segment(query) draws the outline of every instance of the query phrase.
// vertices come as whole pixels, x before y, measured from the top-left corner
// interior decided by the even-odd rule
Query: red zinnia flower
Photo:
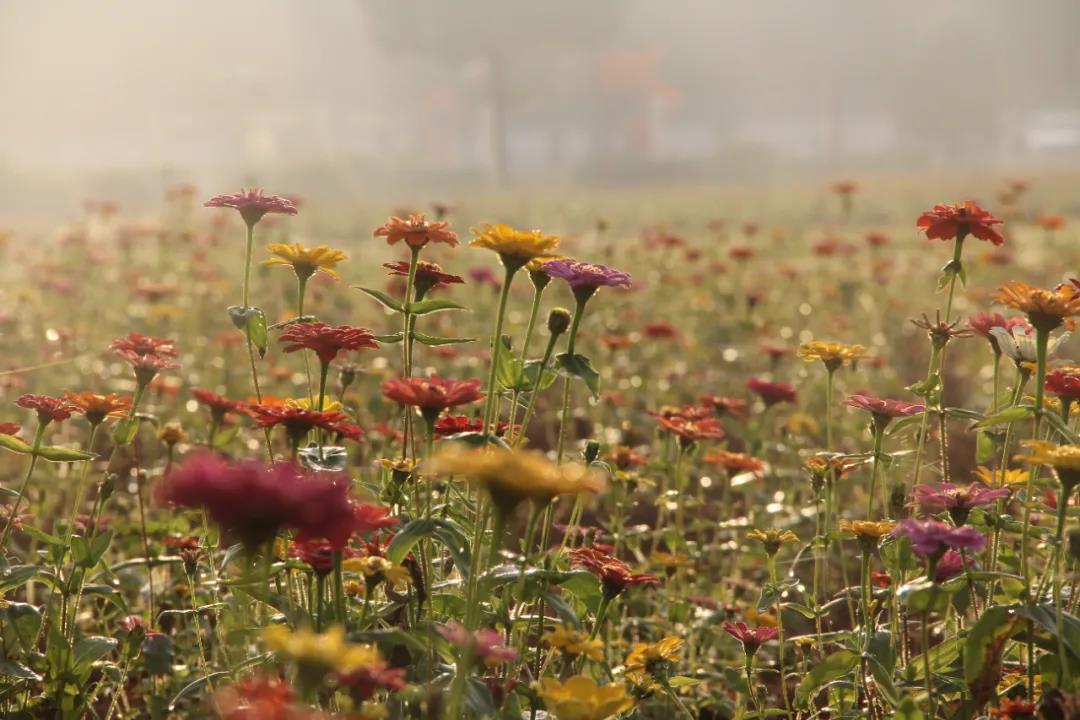
[[[916,224],[918,228],[924,230],[928,239],[939,239],[943,240],[962,239],[969,234],[998,246],[1004,244],[1004,239],[993,226],[1004,222],[970,200],[960,204],[937,204],[932,209],[919,216]]]
[[[391,217],[389,221],[374,231],[374,237],[385,237],[391,246],[402,240],[412,248],[422,247],[431,242],[447,244],[452,247],[456,246],[458,242],[456,233],[449,229],[448,223],[444,221],[427,222],[423,214],[414,214],[405,219],[398,217]]]
[[[131,332],[126,335],[117,338],[110,344],[109,349],[119,354],[133,354],[139,356],[151,355],[166,358],[176,358],[178,354],[174,340],[147,336],[137,332]]]
[[[640,585],[648,587],[660,586],[660,581],[657,577],[647,574],[634,574],[626,563],[593,547],[587,546],[570,550],[569,554],[573,565],[585,568],[599,579],[605,595],[610,599],[614,598],[630,587]]]
[[[369,329],[346,326],[331,327],[319,322],[291,324],[279,337],[279,342],[285,344],[284,352],[289,353],[304,349],[309,349],[315,352],[322,364],[327,365],[335,359],[339,352],[344,350],[377,349],[378,345]]]
[[[747,400],[740,398],[736,398],[712,395],[700,395],[697,400],[703,405],[711,407],[718,416],[730,415],[738,419],[745,419],[747,415]]]
[[[747,382],[747,388],[760,396],[767,406],[782,402],[795,403],[797,399],[796,391],[788,383],[772,382],[756,378],[750,378]]]
[[[868,411],[872,414],[875,426],[881,430],[890,423],[892,419],[914,415],[925,412],[925,405],[910,403],[892,399],[882,399],[870,396],[858,394],[852,394],[845,401],[845,405]]]
[[[333,568],[333,557],[334,549],[327,540],[319,539],[299,541],[293,543],[289,549],[289,556],[298,558],[312,568],[317,574],[322,575],[328,574]],[[359,551],[346,547],[343,551],[343,557],[355,557],[359,555]]]
[[[427,379],[412,377],[391,379],[384,382],[382,386],[382,393],[386,398],[404,405],[417,407],[426,413],[438,413],[445,409],[475,402],[483,398],[480,380],[461,381],[441,378],[436,374]]]
[[[245,223],[249,226],[254,226],[265,214],[274,213],[296,215],[298,210],[295,202],[285,197],[274,195],[264,195],[262,190],[257,188],[243,189],[238,193],[214,196],[204,203],[204,207],[232,208],[238,210]]]
[[[78,408],[66,399],[42,395],[24,394],[15,400],[15,404],[20,407],[36,411],[38,420],[42,425],[52,422],[61,422],[69,418]]]
[[[443,287],[453,284],[463,284],[464,280],[461,276],[445,273],[438,264],[420,260],[417,264],[415,280],[418,297],[422,297],[430,290],[434,288]],[[394,276],[408,277],[410,265],[408,261],[396,261],[382,264],[387,269],[389,275]]]
[[[227,413],[234,412],[243,412],[247,407],[246,402],[230,400],[216,394],[209,390],[201,388],[193,388],[190,392],[197,402],[209,409],[213,418],[219,421],[223,419]]]
[[[669,418],[660,417],[658,421],[661,427],[678,436],[681,441],[688,443],[695,442],[706,439],[723,439],[726,434],[719,420],[715,418],[693,419],[678,416]]]
[[[21,430],[21,426],[19,423],[11,422],[0,422],[0,435],[16,436]]]
[[[724,630],[742,643],[746,656],[754,656],[764,643],[778,636],[779,628],[762,627],[750,628],[742,621],[734,623],[726,622],[723,625]]]
[[[1063,368],[1047,372],[1045,380],[1045,390],[1065,401],[1074,402],[1080,399],[1080,369],[1074,368]]]
[[[331,432],[338,432],[341,425],[347,424],[348,417],[340,411],[317,411],[286,405],[250,404],[248,408],[259,428],[265,428],[283,425],[292,443],[299,443],[311,430],[316,428]]]
[[[361,503],[355,506],[355,515],[356,521],[355,534],[364,535],[380,530],[396,527],[399,523],[399,519],[390,515],[391,511],[389,507],[381,506],[368,503]]]

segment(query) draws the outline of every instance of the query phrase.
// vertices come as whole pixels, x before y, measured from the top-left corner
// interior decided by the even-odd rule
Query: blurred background
[[[246,182],[344,203],[354,199],[546,188],[774,183],[851,176],[1068,171],[1080,158],[1080,1],[959,0],[881,3],[852,0],[741,2],[694,0],[318,0],[190,0],[183,2],[51,0],[0,3],[0,210],[10,221],[77,206],[86,197],[121,199],[127,207],[157,203],[163,188],[187,181],[217,193]]]

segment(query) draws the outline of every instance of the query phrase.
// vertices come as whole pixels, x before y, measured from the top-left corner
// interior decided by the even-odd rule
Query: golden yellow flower
[[[483,228],[472,228],[475,239],[470,242],[470,247],[475,247],[489,249],[499,254],[505,266],[513,268],[518,268],[534,259],[553,256],[553,251],[560,243],[557,237],[543,234],[540,230],[519,230],[504,224],[491,225],[485,223]]]
[[[754,608],[748,608],[743,612],[743,616],[747,621],[763,626],[774,628],[778,627],[778,619],[774,614],[766,612],[759,612]]]
[[[636,686],[645,688],[652,687],[655,683],[653,676],[659,669],[667,669],[667,666],[678,662],[683,640],[672,635],[652,644],[637,643],[627,657],[625,663],[625,677]]]
[[[620,684],[598,685],[591,678],[581,675],[576,675],[562,683],[552,678],[543,678],[538,685],[538,693],[545,703],[548,713],[556,720],[606,720],[633,707],[634,701],[628,696],[625,686]]]
[[[992,298],[996,301],[1027,313],[1029,321],[1038,329],[1049,331],[1060,325],[1065,318],[1080,315],[1080,291],[1071,283],[1064,283],[1051,290],[1036,288],[1019,281],[1012,281],[1002,286]]]
[[[1034,465],[1044,465],[1052,467],[1058,471],[1067,471],[1080,472],[1080,445],[1056,445],[1048,441],[1028,440],[1021,443],[1031,449],[1027,455],[1018,455],[1013,458]]]
[[[340,626],[333,626],[323,633],[318,634],[304,628],[291,631],[283,625],[274,625],[263,630],[262,637],[267,647],[283,658],[294,661],[302,665],[313,666],[335,671],[344,672],[369,666],[379,662],[381,658],[377,648],[371,645],[346,642],[344,629]]]
[[[556,496],[568,494],[599,493],[605,488],[605,480],[598,472],[579,464],[555,465],[540,452],[499,450],[466,450],[459,446],[448,448],[437,455],[431,464],[435,473],[461,475],[487,491],[500,509],[507,512],[526,499],[546,503]]]
[[[317,401],[313,404],[310,398],[301,397],[301,398],[286,399],[284,404],[289,407],[294,407],[302,409],[317,409]],[[344,411],[344,406],[339,402],[325,398],[324,403],[323,411],[327,412]]]
[[[798,412],[793,412],[786,418],[786,424],[788,432],[794,435],[815,436],[819,434],[820,430],[820,423],[812,416],[806,413]]]
[[[821,361],[830,369],[834,369],[842,365],[847,365],[855,360],[866,357],[866,349],[860,345],[849,345],[835,342],[823,341],[812,341],[802,345],[797,351],[797,356],[808,362]]]
[[[861,540],[871,540],[876,541],[891,533],[896,526],[896,522],[886,521],[854,520],[855,521],[840,520],[840,529],[845,532],[855,536]]]
[[[671,569],[693,567],[694,563],[690,558],[685,555],[677,553],[674,554],[661,551],[656,551],[651,554],[650,559],[651,563],[658,566]]]
[[[772,556],[775,555],[783,544],[791,544],[800,542],[798,536],[790,530],[785,530],[769,529],[764,531],[755,529],[747,533],[747,537],[762,542],[768,555]]]
[[[534,258],[526,263],[526,269],[530,272],[542,272],[544,264],[555,261],[573,261],[573,258],[561,255],[553,255],[555,254]]]
[[[322,245],[310,248],[297,241],[291,245],[280,243],[274,243],[267,246],[267,250],[275,256],[264,261],[264,265],[279,265],[292,267],[297,277],[303,280],[310,278],[315,273],[320,271],[334,278],[340,277],[335,269],[338,263],[345,261],[347,257],[344,252]]]
[[[377,583],[385,580],[392,585],[399,585],[407,582],[410,576],[408,570],[402,566],[396,565],[387,559],[379,556],[368,556],[345,559],[342,563],[343,571],[363,574],[366,579]]]
[[[562,653],[571,657],[583,656],[598,662],[603,660],[603,641],[599,639],[590,639],[587,633],[560,625],[553,630],[545,634],[544,638],[550,646],[557,649]]]
[[[990,487],[1009,487],[1026,486],[1030,472],[1019,469],[1007,469],[1003,472],[999,469],[993,469],[983,466],[979,466],[974,472],[978,479],[984,484]]]

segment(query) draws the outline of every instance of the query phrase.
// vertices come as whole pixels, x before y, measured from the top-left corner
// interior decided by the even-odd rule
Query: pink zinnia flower
[[[471,633],[463,626],[456,622],[452,621],[439,627],[438,631],[441,636],[452,644],[484,662],[487,666],[496,666],[503,663],[512,662],[518,658],[517,652],[506,644],[503,636],[497,630],[485,629]]]
[[[845,405],[868,411],[872,414],[875,428],[879,433],[895,418],[906,417],[926,412],[923,404],[911,403],[893,399],[883,399],[861,394],[852,394],[845,401]]]
[[[631,279],[628,273],[614,269],[602,264],[582,262],[567,260],[553,260],[542,264],[542,270],[550,276],[563,279],[573,288],[624,287],[631,287]]]
[[[772,382],[756,378],[750,378],[746,383],[748,390],[759,395],[768,407],[769,406],[782,402],[793,403],[797,402],[797,397],[796,392],[792,386],[786,383]]]
[[[288,326],[279,337],[279,342],[285,345],[284,352],[289,353],[309,348],[316,354],[323,365],[327,365],[334,360],[341,351],[364,349],[378,349],[378,345],[369,329],[347,326],[330,327],[320,322],[299,322]]]
[[[758,627],[752,629],[743,622],[739,621],[734,623],[728,622],[723,623],[724,630],[742,643],[746,656],[754,656],[764,643],[777,637],[779,633],[778,628]]]
[[[173,360],[178,354],[173,340],[146,336],[136,332],[132,332],[127,335],[117,338],[110,344],[109,349],[129,363],[133,369],[138,383],[144,386],[150,383],[160,371],[180,367]]]
[[[35,410],[40,424],[45,425],[51,422],[61,422],[69,418],[73,412],[78,408],[64,398],[53,397],[44,395],[24,394],[15,400],[16,405],[23,408]]]
[[[934,580],[938,582],[944,582],[965,572],[965,565],[969,568],[974,567],[974,563],[971,559],[965,563],[964,557],[958,552],[954,550],[947,550],[937,562],[934,571]]]
[[[295,202],[285,197],[274,195],[264,195],[262,190],[257,188],[243,189],[238,193],[214,196],[204,203],[204,207],[231,208],[236,209],[248,226],[252,227],[260,221],[265,214],[272,213],[292,215],[297,214],[298,210]]]
[[[963,549],[978,551],[986,544],[986,537],[977,530],[969,526],[957,528],[935,520],[925,520],[903,519],[892,533],[897,537],[907,537],[912,541],[914,550],[917,555],[931,562],[936,562],[950,549]]]
[[[966,487],[950,483],[924,484],[915,485],[913,492],[913,500],[924,513],[938,513],[947,510],[956,526],[964,525],[971,510],[977,507],[982,507],[1009,496],[1011,491],[1007,488],[992,489],[978,483],[972,483]]]

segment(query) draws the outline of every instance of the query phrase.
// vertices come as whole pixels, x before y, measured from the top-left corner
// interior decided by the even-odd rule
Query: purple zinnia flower
[[[897,537],[906,536],[912,541],[914,552],[919,556],[927,560],[931,566],[935,565],[949,549],[979,551],[986,543],[986,537],[974,528],[967,526],[957,528],[935,520],[922,520],[906,519],[901,521],[892,534]]]
[[[974,562],[970,560],[965,561],[964,556],[954,550],[948,550],[938,561],[934,569],[934,580],[938,582],[944,582],[965,572],[965,565],[970,568],[974,566]]]
[[[948,511],[956,526],[964,525],[972,508],[985,506],[1011,495],[1008,488],[991,489],[978,483],[972,483],[966,487],[950,483],[940,483],[936,484],[920,484],[914,487],[913,500],[924,513],[935,513]]]
[[[295,202],[285,197],[274,195],[264,195],[262,190],[257,188],[243,189],[238,193],[214,196],[204,203],[204,207],[232,208],[238,210],[247,225],[254,226],[265,214],[274,213],[293,215],[297,214],[298,210]]]
[[[550,276],[565,280],[569,285],[578,299],[587,299],[600,287],[631,287],[631,279],[629,274],[601,264],[581,262],[569,260],[553,260],[542,265],[542,270]]]

